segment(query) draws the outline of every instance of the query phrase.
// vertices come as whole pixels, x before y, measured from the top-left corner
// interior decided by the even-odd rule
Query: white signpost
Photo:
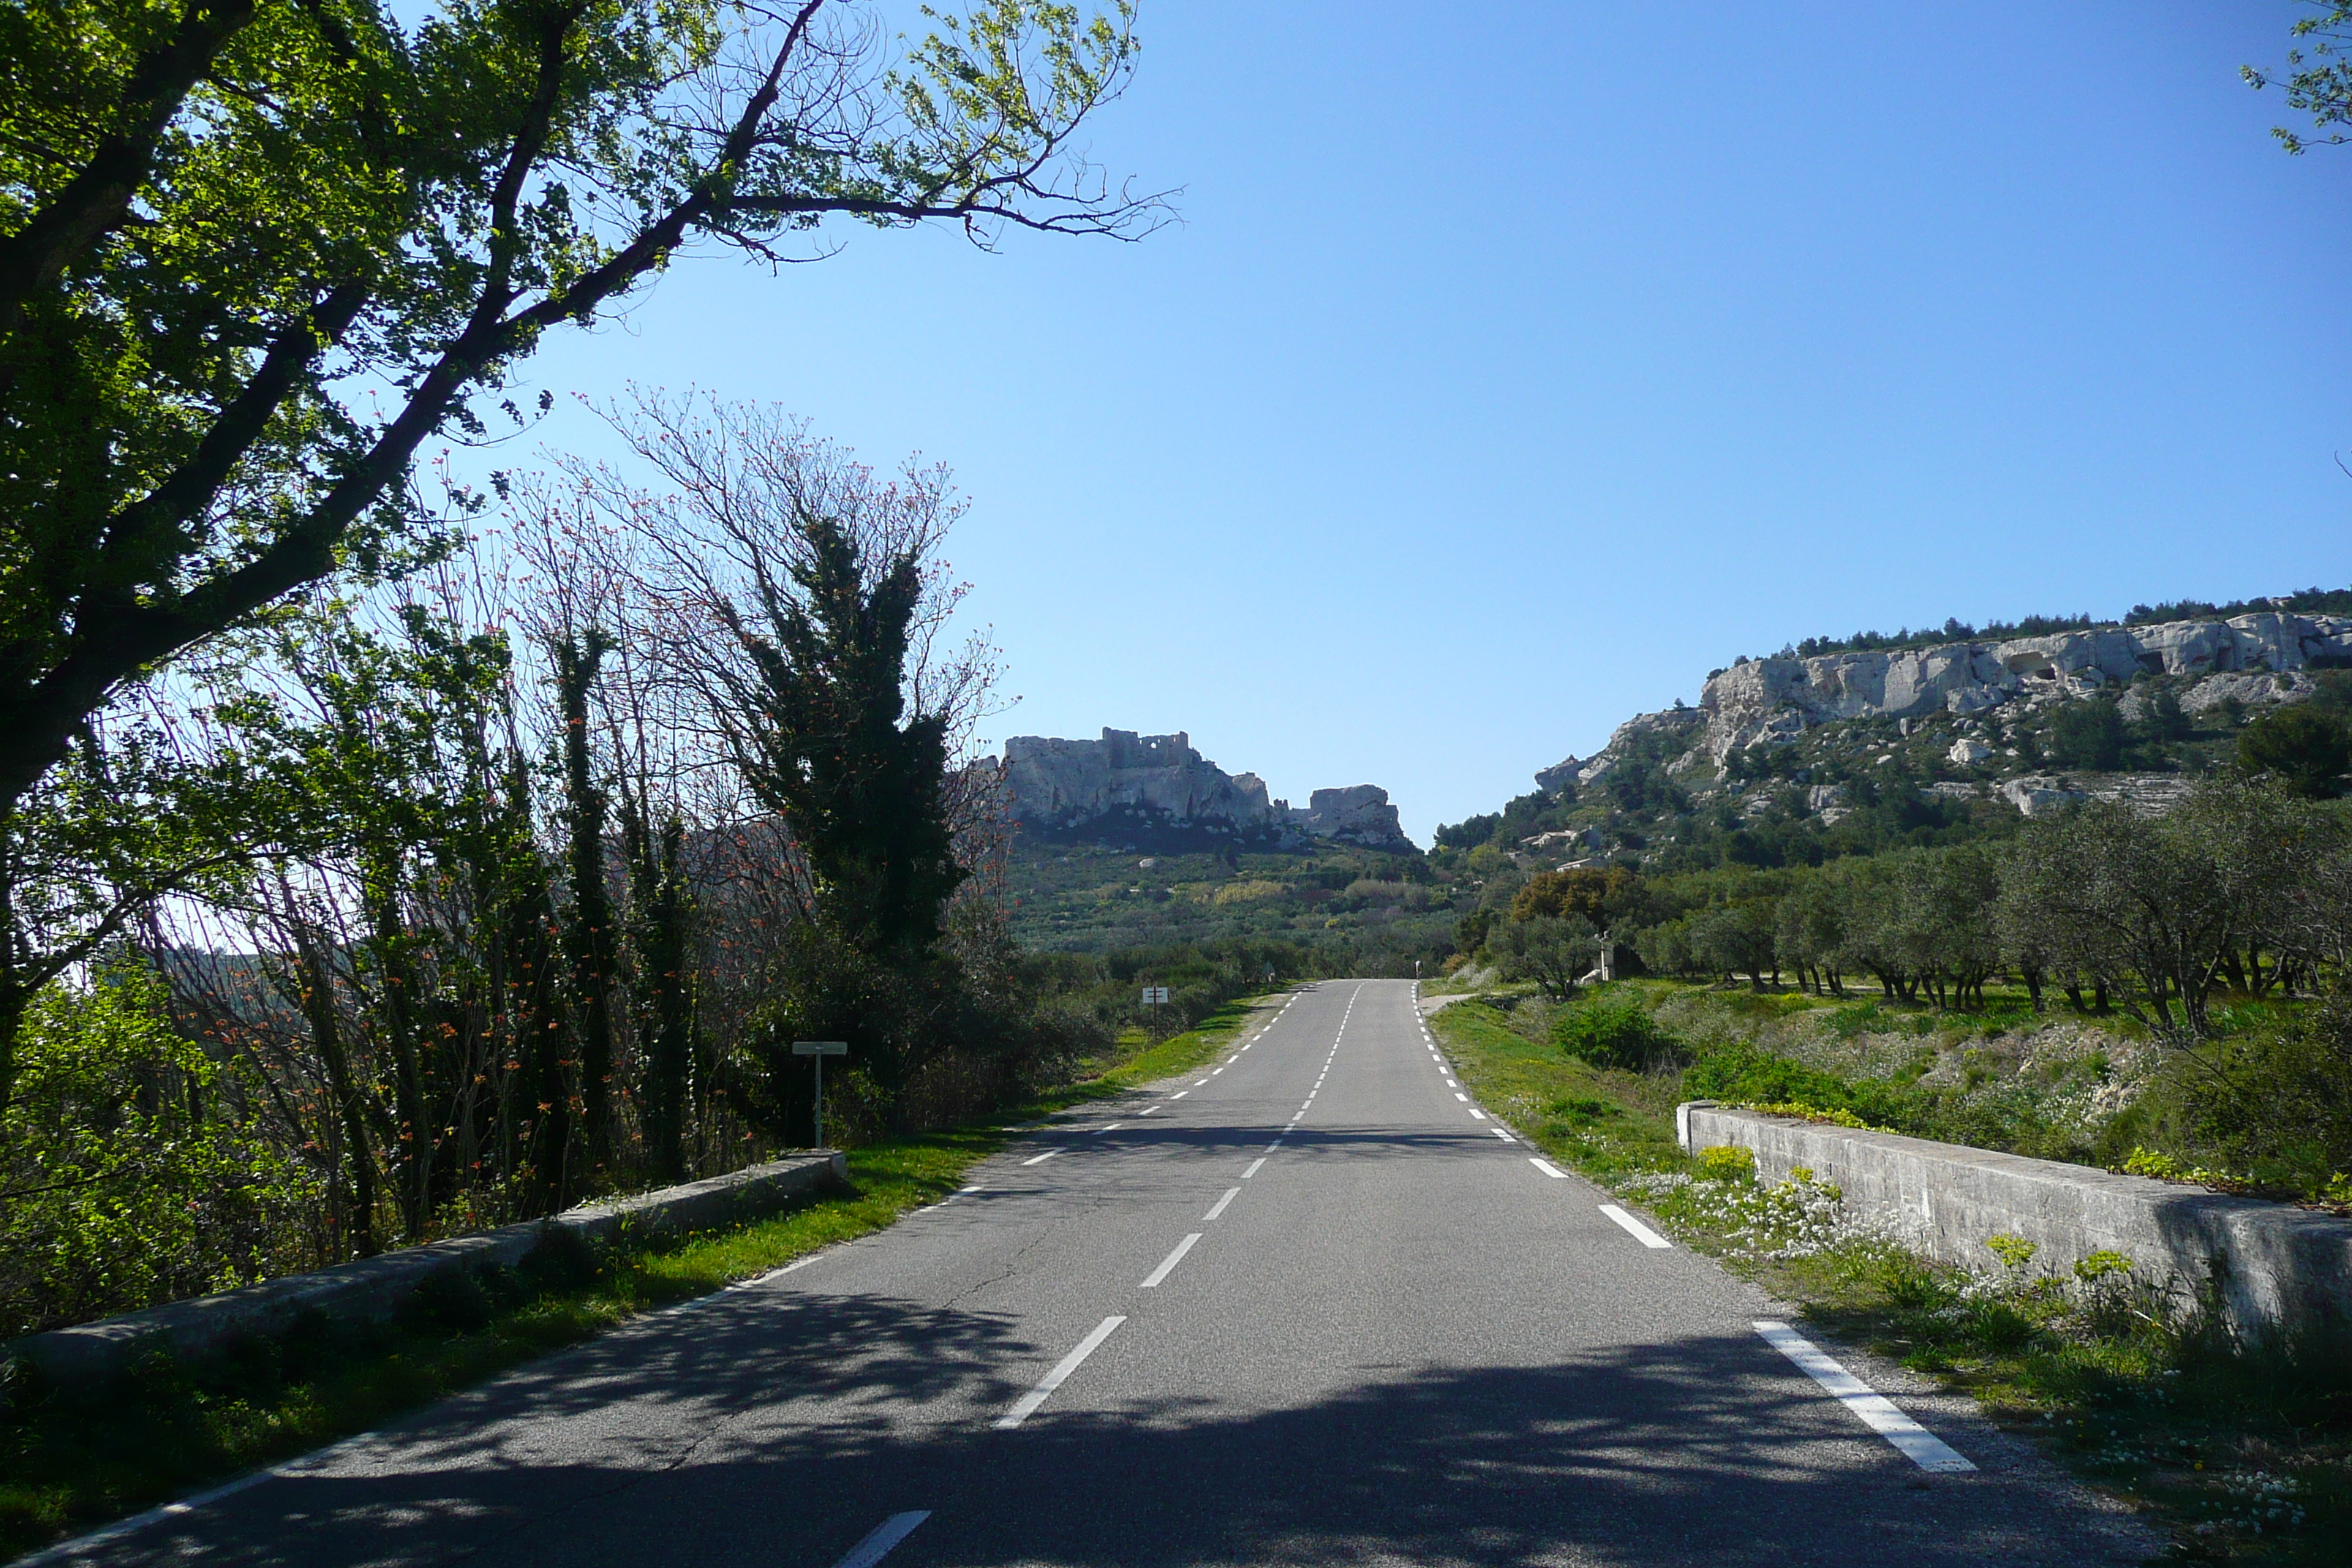
[[[822,1059],[828,1056],[846,1056],[847,1042],[836,1041],[795,1041],[792,1047],[794,1055],[812,1057],[814,1074],[814,1100],[813,1148],[824,1147],[823,1131]]]

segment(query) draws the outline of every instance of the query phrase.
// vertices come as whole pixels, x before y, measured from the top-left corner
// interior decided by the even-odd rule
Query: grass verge
[[[2229,1342],[2191,1303],[2161,1299],[2116,1258],[2053,1278],[2011,1247],[1977,1271],[1937,1268],[1853,1223],[1833,1188],[1803,1180],[1761,1186],[1748,1163],[1719,1150],[1691,1161],[1675,1144],[1671,1112],[1683,1095],[1679,1077],[1601,1069],[1514,1031],[1507,1016],[1475,1003],[1455,1003],[1431,1020],[1465,1083],[1547,1154],[1647,1209],[1665,1231],[1801,1308],[1814,1325],[1975,1395],[1993,1418],[2030,1436],[2074,1472],[2139,1504],[2172,1538],[2170,1560],[2309,1564],[2352,1562],[2352,1358],[2344,1345],[2307,1344],[2253,1350]]]
[[[253,1342],[217,1361],[192,1367],[159,1352],[102,1389],[72,1394],[47,1390],[22,1363],[0,1364],[0,1558],[11,1557],[245,1471],[305,1453],[646,1313],[756,1276],[824,1247],[872,1233],[956,1190],[971,1166],[1004,1145],[1017,1122],[1180,1073],[1215,1056],[1251,1018],[1252,1003],[1235,1002],[1185,1032],[1157,1042],[1131,1030],[1108,1058],[1080,1065],[1083,1076],[987,1124],[900,1137],[846,1152],[850,1189],[751,1224],[609,1250],[544,1245],[518,1269],[437,1280],[386,1324],[310,1322],[281,1339]]]

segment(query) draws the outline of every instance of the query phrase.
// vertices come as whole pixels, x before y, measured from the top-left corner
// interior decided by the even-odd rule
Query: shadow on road
[[[271,1481],[110,1550],[108,1562],[330,1565],[455,1562],[583,1568],[721,1564],[825,1568],[887,1514],[926,1508],[934,1517],[890,1558],[890,1568],[982,1564],[1436,1563],[1520,1568],[1539,1564],[2015,1564],[2141,1561],[2150,1542],[2018,1473],[1924,1477],[1744,1338],[1695,1338],[1511,1370],[1362,1365],[1343,1393],[1257,1410],[1171,1399],[1087,1412],[1077,1385],[1022,1431],[996,1432],[988,1424],[1061,1348],[1024,1344],[1000,1320],[882,1301],[753,1290],[566,1352],[390,1431],[324,1470]]]

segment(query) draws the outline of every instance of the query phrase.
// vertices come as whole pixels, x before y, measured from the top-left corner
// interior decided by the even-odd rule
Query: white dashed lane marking
[[[1621,1206],[1613,1205],[1601,1205],[1599,1211],[1646,1247],[1653,1249],[1670,1249],[1671,1243],[1642,1223]]]
[[[1925,1470],[1939,1472],[1973,1471],[1974,1465],[1785,1323],[1759,1321],[1752,1325],[1762,1337],[1874,1431]]]
[[[1127,1319],[1123,1314],[1107,1317],[1028,1394],[1016,1402],[1008,1413],[992,1424],[999,1429],[1015,1429],[1048,1400],[1053,1392],[1074,1373]]]
[[[892,1515],[871,1531],[835,1564],[835,1568],[873,1568],[911,1532],[930,1516],[929,1510],[913,1510]]]

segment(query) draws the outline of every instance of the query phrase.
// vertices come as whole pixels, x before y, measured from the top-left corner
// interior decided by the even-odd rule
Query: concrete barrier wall
[[[2217,1194],[2199,1187],[1881,1132],[1859,1131],[1724,1108],[1703,1100],[1677,1108],[1677,1131],[1685,1151],[1735,1145],[1753,1152],[1760,1179],[1779,1182],[1798,1166],[1841,1188],[1849,1209],[1887,1224],[1906,1244],[1940,1261],[1982,1268],[1996,1266],[1985,1242],[1995,1234],[2019,1237],[2037,1246],[2036,1266],[2062,1271],[2095,1250],[2123,1253],[2141,1272],[2190,1299],[2210,1282],[2228,1321],[2242,1334],[2261,1338],[2283,1329],[2352,1334],[2352,1222],[2277,1203]]]
[[[159,1343],[183,1358],[200,1359],[235,1340],[279,1334],[313,1311],[342,1320],[382,1320],[436,1275],[514,1266],[552,1232],[563,1230],[588,1241],[608,1244],[630,1237],[706,1228],[744,1221],[778,1209],[798,1196],[845,1184],[845,1161],[840,1152],[820,1152],[636,1196],[583,1205],[551,1218],[406,1248],[309,1273],[25,1337],[0,1345],[0,1361],[22,1357],[56,1383],[69,1384],[100,1379]]]

